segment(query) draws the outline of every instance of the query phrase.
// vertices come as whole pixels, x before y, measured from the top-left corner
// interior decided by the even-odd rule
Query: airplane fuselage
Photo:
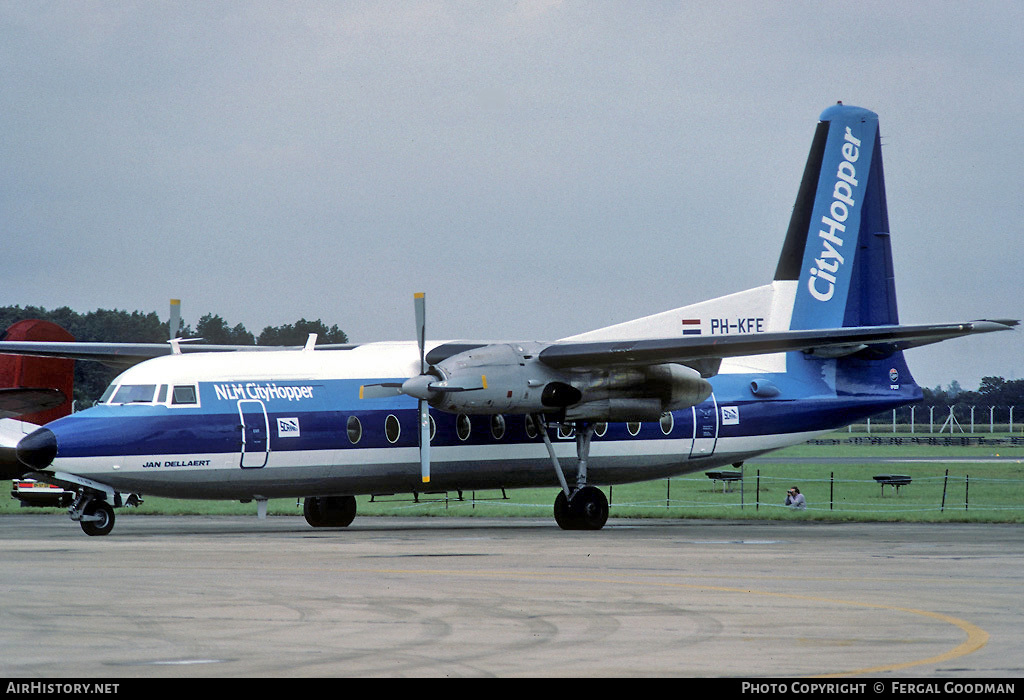
[[[346,350],[177,355],[147,361],[123,373],[106,402],[47,425],[57,438],[58,454],[49,470],[92,479],[119,492],[186,498],[239,499],[559,486],[540,435],[527,415],[465,415],[432,410],[432,478],[428,486],[420,482],[417,401],[405,395],[361,400],[360,387],[370,382],[399,380],[417,373],[419,361],[416,343],[373,343]],[[878,383],[858,395],[837,393],[836,387],[796,381],[784,375],[724,373],[710,379],[715,393],[696,406],[664,413],[658,421],[597,424],[588,466],[591,483],[612,484],[647,480],[741,462],[755,455],[797,443],[865,416],[918,399],[918,390],[891,385],[888,369],[878,369]],[[557,454],[571,472],[576,454],[574,434],[560,430],[552,415],[549,434]],[[773,388],[774,396],[764,397],[765,384]]]

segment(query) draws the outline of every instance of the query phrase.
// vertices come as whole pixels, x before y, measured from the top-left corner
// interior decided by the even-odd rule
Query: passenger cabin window
[[[188,384],[187,386],[174,386],[172,394],[172,405],[197,404],[196,387]]]
[[[396,416],[390,414],[386,417],[385,424],[385,434],[389,442],[393,444],[397,442],[400,436],[400,423]]]
[[[348,416],[346,427],[348,438],[353,445],[358,443],[361,438],[362,432],[362,428],[361,423],[356,416]]]
[[[153,402],[156,391],[156,385],[121,385],[114,394],[108,403],[115,404],[148,403]]]

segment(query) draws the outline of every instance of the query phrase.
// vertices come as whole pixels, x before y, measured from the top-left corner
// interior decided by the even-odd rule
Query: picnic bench
[[[881,485],[882,495],[884,495],[884,487],[887,485],[892,486],[898,496],[898,491],[901,486],[909,485],[912,480],[910,475],[904,475],[884,474],[875,476],[872,478]]]
[[[710,471],[705,473],[707,477],[713,480],[717,487],[717,481],[723,481],[723,493],[731,489],[732,482],[742,481],[743,475],[742,471]]]

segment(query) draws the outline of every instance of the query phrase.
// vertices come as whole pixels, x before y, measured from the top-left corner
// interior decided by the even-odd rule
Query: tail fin
[[[0,399],[0,414],[7,416],[17,416],[20,420],[41,425],[70,413],[72,405],[74,360],[45,358],[14,355],[0,355],[0,392],[4,392]],[[74,337],[61,327],[51,322],[39,320],[23,320],[12,324],[3,335],[2,340],[49,341],[73,341]],[[64,399],[57,395],[58,390]]]
[[[878,116],[867,109],[838,104],[826,109],[820,116],[775,277],[776,285],[795,287],[790,325],[791,330],[893,325],[899,324],[895,288]],[[895,406],[920,399],[920,390],[913,379],[901,350],[882,356],[861,353],[832,360],[813,358],[790,352],[787,363],[789,373],[808,382],[823,382],[838,394],[874,394]]]
[[[776,282],[798,281],[789,328],[794,330],[898,324],[898,320],[880,140],[877,115],[869,110],[839,104],[823,111],[815,134],[775,277]]]

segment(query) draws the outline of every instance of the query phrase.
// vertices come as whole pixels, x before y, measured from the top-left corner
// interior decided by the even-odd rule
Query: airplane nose
[[[16,454],[19,461],[33,470],[42,470],[49,466],[57,455],[57,441],[53,432],[45,428],[40,428],[19,441],[16,448]]]

